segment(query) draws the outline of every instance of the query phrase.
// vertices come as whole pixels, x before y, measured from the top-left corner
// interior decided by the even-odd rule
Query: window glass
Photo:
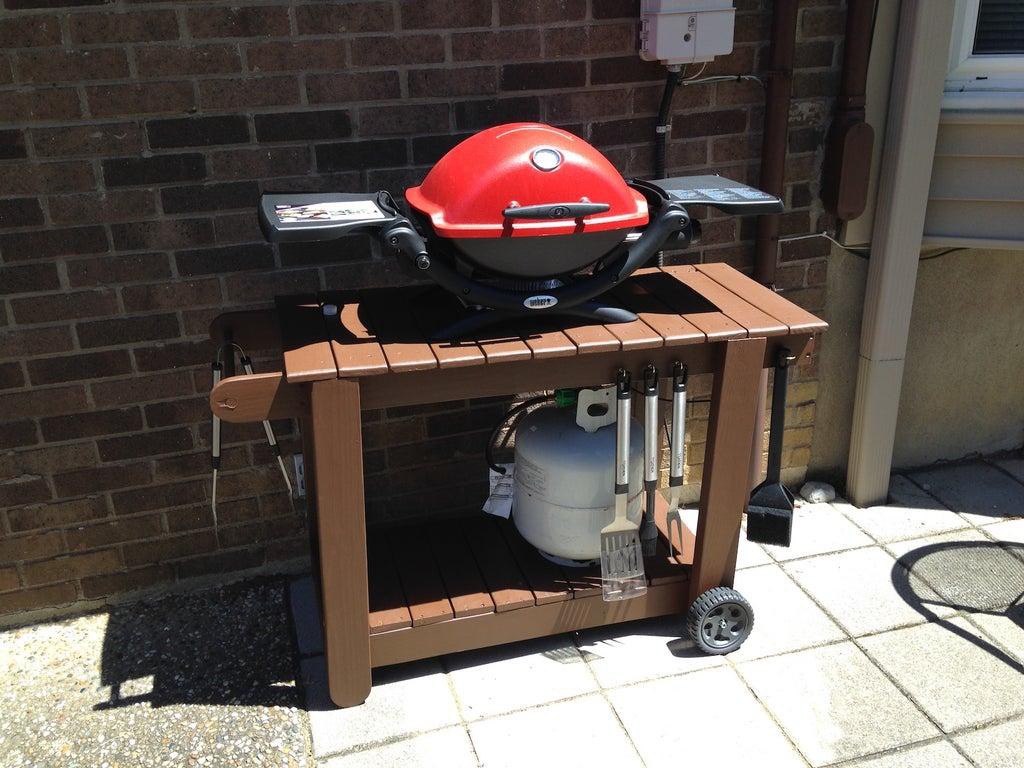
[[[1024,54],[1024,0],[980,0],[973,50],[973,54],[990,55]]]

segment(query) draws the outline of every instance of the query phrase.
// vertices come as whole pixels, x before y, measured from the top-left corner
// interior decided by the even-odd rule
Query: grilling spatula
[[[617,376],[616,387],[617,406],[615,472],[615,516],[612,522],[601,530],[601,560],[602,596],[604,601],[616,601],[636,597],[646,593],[647,589],[638,525],[630,521],[627,516],[629,490],[631,395],[631,381],[629,373],[624,369],[620,369]]]

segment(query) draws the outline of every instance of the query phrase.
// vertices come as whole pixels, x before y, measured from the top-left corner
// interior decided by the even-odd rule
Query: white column
[[[859,363],[847,478],[847,492],[854,503],[861,507],[886,501],[888,489],[899,399],[928,195],[955,5],[951,0],[902,0],[873,230],[861,336]]]

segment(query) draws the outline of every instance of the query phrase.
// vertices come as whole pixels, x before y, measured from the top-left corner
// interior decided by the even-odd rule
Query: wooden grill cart
[[[275,311],[227,313],[213,321],[212,336],[251,348],[282,347],[285,371],[224,378],[209,398],[213,413],[229,423],[291,417],[300,419],[319,580],[319,591],[330,696],[339,707],[362,704],[371,689],[371,669],[432,656],[632,620],[685,612],[693,600],[708,588],[732,584],[742,515],[749,496],[748,475],[761,369],[773,366],[780,348],[798,355],[827,324],[723,263],[640,270],[615,291],[616,298],[640,317],[631,323],[572,326],[515,336],[486,335],[459,343],[427,341],[427,330],[438,326],[427,305],[401,300],[373,301],[335,293],[279,298]],[[714,374],[697,529],[685,532],[684,554],[673,557],[667,539],[664,506],[660,507],[658,555],[645,560],[649,588],[644,596],[620,602],[602,601],[599,572],[560,567],[542,558],[508,523],[488,517],[449,521],[429,536],[414,528],[367,532],[365,520],[360,411],[609,383],[621,366],[638,376],[649,362],[666,373],[678,359],[693,373]],[[324,315],[324,304],[338,305],[338,315]]]

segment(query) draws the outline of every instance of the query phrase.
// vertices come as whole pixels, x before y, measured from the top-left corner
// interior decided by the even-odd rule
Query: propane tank
[[[578,423],[576,409],[546,406],[522,418],[516,433],[515,453],[513,520],[520,534],[549,559],[561,564],[585,566],[600,557],[600,530],[614,519],[614,473],[616,432],[614,419],[593,431],[587,431]],[[643,426],[634,418],[630,430],[628,519],[639,524],[642,517]]]

